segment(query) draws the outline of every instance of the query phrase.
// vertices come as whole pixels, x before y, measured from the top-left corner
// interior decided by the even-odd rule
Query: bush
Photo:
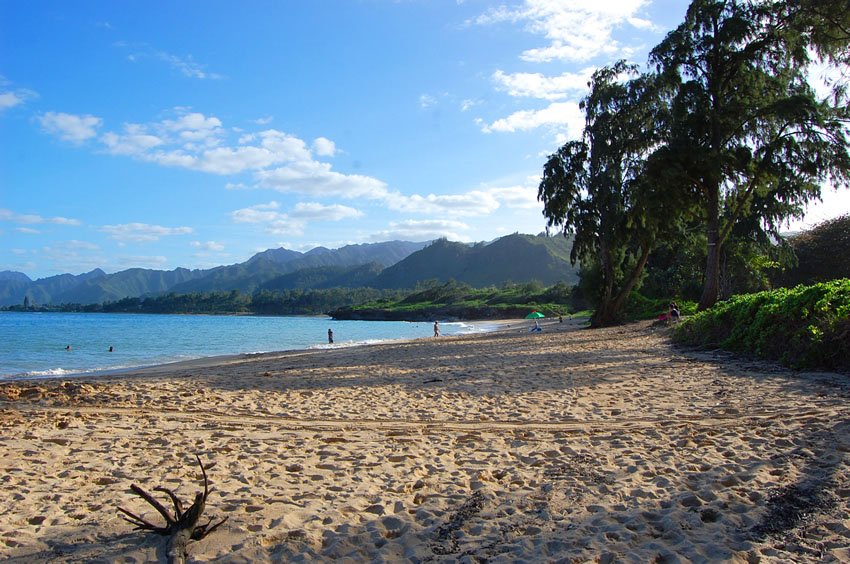
[[[681,315],[690,315],[696,312],[697,306],[696,302],[677,299],[649,298],[637,292],[631,292],[624,309],[624,317],[629,320],[657,319],[659,315],[668,313],[670,301],[675,301],[679,307]]]
[[[821,223],[811,229],[791,237],[789,241],[798,259],[798,265],[781,275],[777,282],[784,286],[793,286],[799,284],[811,284],[841,278],[850,277],[850,213]]]
[[[674,332],[674,339],[680,343],[706,347],[718,347],[733,351],[754,354],[762,358],[777,360],[787,366],[798,369],[829,369],[850,371],[850,279],[841,279],[812,285],[735,296],[683,321]]]

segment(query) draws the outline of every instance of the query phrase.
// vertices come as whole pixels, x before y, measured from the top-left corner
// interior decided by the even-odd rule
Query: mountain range
[[[0,306],[19,305],[27,299],[30,304],[88,304],[114,301],[127,297],[144,297],[164,294],[238,290],[247,294],[260,290],[317,289],[340,287],[370,287],[382,289],[414,288],[418,283],[427,280],[447,281],[452,279],[476,287],[535,281],[548,285],[561,281],[574,285],[578,280],[577,268],[569,264],[570,240],[565,238],[512,234],[488,243],[464,244],[441,239],[430,243],[397,241],[347,246],[332,250],[320,246],[305,253],[281,248],[262,251],[242,263],[206,269],[179,268],[169,271],[135,268],[108,274],[99,268],[80,275],[65,274],[34,280],[22,272],[0,271]]]

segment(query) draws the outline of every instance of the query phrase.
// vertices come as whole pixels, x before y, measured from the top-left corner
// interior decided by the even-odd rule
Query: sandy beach
[[[229,520],[209,536],[188,546],[190,562],[336,561],[351,562],[850,562],[850,376],[797,372],[719,352],[693,352],[671,346],[666,328],[641,323],[590,332],[573,319],[561,324],[547,320],[542,333],[528,333],[527,323],[499,332],[340,349],[273,353],[157,368],[119,376],[0,384],[0,559],[15,562],[149,562],[164,559],[165,538],[133,529],[117,512],[118,505],[160,523],[158,514],[129,488],[134,483],[151,492],[157,485],[173,489],[187,504],[203,485],[194,455],[205,463],[212,488],[204,516]]]

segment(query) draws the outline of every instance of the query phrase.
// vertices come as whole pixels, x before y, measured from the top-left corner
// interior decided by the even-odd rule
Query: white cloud
[[[19,214],[7,209],[0,209],[0,221],[6,221],[19,224],[37,224],[50,223],[60,225],[76,226],[80,225],[80,221],[75,219],[67,218],[59,216],[51,218],[45,218],[36,214]]]
[[[295,162],[300,161],[310,161],[312,157],[309,149],[304,141],[293,135],[276,130],[271,129],[263,131],[258,134],[261,139],[261,146],[271,151],[280,156],[279,162],[291,161]]]
[[[54,270],[58,272],[80,272],[89,271],[95,268],[104,266],[109,259],[99,254],[99,247],[93,243],[76,240],[62,241],[41,248],[41,255],[52,263]]]
[[[202,140],[207,145],[219,143],[217,137],[222,131],[220,119],[196,113],[184,115],[179,120],[167,120],[149,125],[125,124],[124,133],[118,134],[111,132],[106,133],[99,138],[109,153],[130,156],[165,166],[186,168],[221,175],[237,174],[246,170],[255,170],[290,161],[311,160],[310,151],[302,140],[282,132],[269,129],[258,134],[239,136],[240,145],[235,147],[217,147],[209,148],[191,143],[177,147],[173,146],[186,140]],[[259,139],[259,146],[243,144]],[[153,129],[157,134],[150,134]]]
[[[270,223],[282,219],[286,219],[286,215],[276,211],[279,207],[276,201],[268,204],[261,204],[233,211],[230,215],[232,220],[237,223]]]
[[[99,140],[108,154],[126,156],[168,167],[177,167],[226,176],[252,171],[254,176],[252,185],[241,182],[228,182],[225,188],[232,189],[262,188],[285,192],[295,192],[323,198],[355,198],[382,199],[389,193],[386,184],[376,178],[360,175],[348,175],[333,170],[330,164],[315,159],[313,154],[325,157],[336,155],[337,149],[333,141],[324,137],[315,138],[311,146],[296,136],[272,129],[238,135],[238,144],[219,146],[228,132],[218,118],[182,108],[174,108],[179,117],[146,124],[125,124],[121,132],[109,131],[100,136]],[[41,119],[44,126],[70,140],[82,140],[96,135],[95,128],[100,126],[100,119],[89,116],[73,116],[50,112]]]
[[[515,186],[496,188],[490,188],[488,191],[492,196],[509,208],[514,209],[542,209],[542,205],[537,199],[537,185],[540,179],[536,178],[533,185],[525,186]]]
[[[529,62],[574,61],[589,60],[601,54],[613,56],[622,52],[623,48],[612,36],[614,28],[624,24],[629,24],[644,30],[650,22],[637,18],[637,12],[650,0],[574,0],[567,2],[560,0],[526,0],[513,9],[503,6],[491,10],[475,19],[473,23],[481,25],[490,25],[503,22],[522,23],[527,31],[545,37],[549,42],[547,46],[525,50],[519,58]]]
[[[217,117],[209,117],[197,112],[191,112],[183,115],[175,120],[163,120],[162,125],[168,130],[181,132],[188,131],[197,131],[212,132],[221,128],[222,123]]]
[[[77,226],[81,224],[79,220],[58,216],[51,218],[47,219],[47,222],[60,225]]]
[[[123,267],[130,268],[145,268],[158,269],[164,267],[168,261],[165,256],[157,255],[159,256],[119,256],[117,259],[117,263]]]
[[[567,98],[568,92],[585,92],[588,88],[588,83],[595,68],[589,67],[575,73],[566,72],[558,76],[550,77],[537,73],[521,73],[507,74],[500,70],[496,71],[492,77],[498,89],[506,92],[510,95],[516,97],[530,97],[549,100],[555,100]]]
[[[584,125],[584,117],[576,102],[554,102],[544,109],[538,110],[524,110],[516,112],[505,118],[499,119],[488,125],[484,124],[481,129],[486,133],[495,132],[511,132],[531,130],[543,126],[553,126],[567,130],[573,136],[578,135]]]
[[[212,251],[219,252],[225,249],[224,245],[215,241],[208,241],[204,242],[198,241],[193,241],[189,244],[195,248],[202,249],[208,251]]]
[[[394,210],[411,213],[458,215],[486,215],[491,213],[499,207],[499,203],[490,193],[479,191],[472,191],[467,193],[459,194],[440,195],[430,194],[426,196],[416,195],[407,196],[397,193],[393,193],[387,196],[386,201],[389,208]]]
[[[336,147],[333,141],[323,137],[319,137],[314,140],[312,148],[315,154],[321,156],[334,156],[336,153]]]
[[[357,209],[337,204],[333,205],[324,205],[317,203],[304,203],[298,202],[291,213],[291,217],[302,219],[332,221],[339,221],[345,219],[357,218],[363,216],[363,213]]]
[[[27,227],[19,227],[15,229],[18,232],[26,234],[40,234],[41,232],[39,230]]]
[[[259,125],[266,125],[272,122],[274,118],[272,117],[274,116],[263,116],[265,117],[258,118],[254,120],[252,120],[252,123]]]
[[[73,240],[69,240],[64,243],[65,247],[69,249],[86,250],[98,250],[101,248],[95,244],[88,241]]]
[[[194,61],[192,56],[181,57],[162,51],[157,51],[156,57],[168,63],[173,68],[185,76],[191,78],[202,79],[219,79],[223,78],[221,74],[208,72],[205,69],[206,65],[200,64]]]
[[[164,140],[157,136],[144,133],[142,129],[133,124],[126,124],[124,134],[118,134],[111,132],[107,132],[100,137],[100,141],[107,146],[107,151],[112,154],[133,156],[142,154],[153,148],[163,144]]]
[[[13,107],[20,104],[24,101],[20,96],[13,92],[4,92],[0,94],[0,111]]]
[[[37,97],[36,93],[30,90],[24,89],[16,89],[18,90],[10,91],[0,92],[0,112],[25,103],[29,100]]]
[[[474,107],[481,104],[481,100],[465,99],[461,101],[461,106],[460,108],[463,113]]]
[[[360,217],[364,214],[358,210],[342,205],[324,205],[316,203],[298,203],[289,214],[277,211],[280,207],[277,202],[273,201],[266,204],[261,204],[233,211],[230,215],[232,220],[236,223],[257,224],[262,225],[267,233],[282,235],[302,235],[308,221],[337,221]]]
[[[627,22],[634,27],[638,29],[645,30],[656,30],[659,28],[650,21],[642,18],[634,17],[627,18]]]
[[[373,241],[404,240],[422,241],[445,237],[451,240],[459,240],[463,238],[458,232],[468,230],[469,226],[459,221],[445,220],[427,220],[423,221],[407,220],[399,222],[391,222],[388,229],[373,234],[368,238]]]
[[[44,222],[44,218],[35,214],[19,214],[7,209],[0,209],[0,221],[7,221],[20,224],[38,224]]]
[[[190,168],[206,172],[222,175],[229,175],[252,169],[261,169],[285,160],[286,156],[269,150],[263,147],[242,146],[234,148],[224,147],[204,151],[197,158],[193,159]],[[172,154],[180,156],[179,151]],[[156,159],[162,163],[166,161]]]
[[[4,76],[0,75],[0,113],[8,109],[24,104],[29,100],[38,97],[37,93],[28,89],[19,88],[15,89],[11,88],[11,81],[6,80]]]
[[[156,241],[165,236],[191,234],[194,230],[189,227],[166,227],[141,223],[128,223],[130,224],[106,225],[100,228],[101,231],[108,234],[112,239],[122,242],[151,242]]]
[[[421,108],[427,108],[436,105],[437,99],[430,95],[426,94],[422,94],[419,98],[419,104]]]
[[[59,112],[48,112],[38,117],[38,120],[45,131],[58,137],[63,140],[75,143],[80,143],[97,135],[97,129],[102,123],[101,118],[89,115],[76,115]]]
[[[267,204],[261,204],[233,211],[230,215],[232,220],[236,223],[259,224],[264,225],[264,230],[268,233],[279,235],[290,235],[299,236],[303,234],[306,223],[303,219],[296,219],[290,218],[287,214],[276,211],[280,206],[277,202],[273,201]]]
[[[280,168],[258,171],[255,175],[260,187],[273,189],[283,192],[293,192],[307,194],[316,197],[361,198],[380,199],[386,196],[387,192],[386,184],[375,178],[359,175],[347,175],[332,171],[329,164],[313,161],[304,161]]]

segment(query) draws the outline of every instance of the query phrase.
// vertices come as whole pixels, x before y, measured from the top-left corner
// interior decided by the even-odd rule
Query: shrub
[[[624,314],[625,318],[630,320],[649,319],[657,319],[660,314],[667,314],[671,300],[676,302],[682,315],[689,315],[694,313],[697,308],[696,302],[688,301],[677,299],[649,298],[637,292],[631,292],[627,303],[624,309]]]
[[[840,279],[813,285],[735,296],[683,321],[674,332],[674,339],[680,343],[706,347],[718,347],[733,351],[754,354],[762,358],[777,360],[789,367],[800,369],[830,369],[850,371],[850,279]]]
[[[798,259],[798,265],[779,276],[778,283],[784,286],[792,286],[798,284],[809,284],[841,278],[850,277],[850,213],[821,223],[811,229],[791,237],[789,241]]]

